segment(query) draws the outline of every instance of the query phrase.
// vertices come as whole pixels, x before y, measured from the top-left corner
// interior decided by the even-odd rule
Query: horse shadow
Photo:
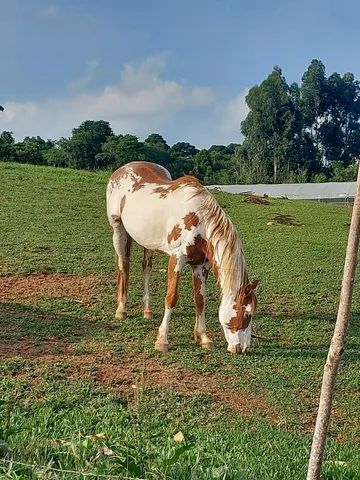
[[[285,336],[281,334],[281,325],[279,328],[280,332],[278,336],[270,337],[262,336],[262,332],[257,332],[260,336],[255,335],[255,343],[262,343],[262,348],[257,354],[261,356],[272,355],[278,355],[282,357],[295,357],[319,359],[326,359],[335,325],[336,318],[336,314],[300,314],[292,316],[284,315],[271,316],[272,319],[281,323],[290,319],[299,326],[299,331],[302,325],[308,323],[311,318],[315,318],[320,325],[325,323],[332,326],[331,332],[329,332],[327,340],[319,343],[311,338],[302,342],[297,339],[290,341]],[[351,313],[342,359],[347,362],[354,362],[360,360],[360,312],[355,311]],[[305,334],[309,336],[309,329]]]
[[[6,302],[0,303],[0,357],[17,356],[28,356],[31,349],[42,351],[43,353],[62,352],[66,353],[71,345],[80,341],[91,337],[98,329],[96,322],[89,322],[89,320],[85,315],[59,312],[58,313],[30,305]]]

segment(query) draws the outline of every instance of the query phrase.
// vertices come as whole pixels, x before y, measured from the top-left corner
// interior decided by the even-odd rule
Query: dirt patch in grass
[[[43,295],[55,298],[61,298],[66,297],[71,298],[86,305],[89,305],[95,302],[99,296],[99,292],[100,278],[96,276],[84,276],[56,273],[43,272],[26,275],[22,275],[0,276],[0,301],[28,301],[35,297]]]
[[[69,355],[73,354],[72,346],[68,342],[64,342],[60,340],[48,340],[40,342],[36,342],[31,338],[24,338],[14,342],[4,341],[0,341],[0,358],[6,359],[11,358],[20,357],[25,359],[42,357],[48,355]]]
[[[30,381],[34,378],[39,379],[47,364],[51,369],[54,364],[64,364],[61,374],[66,380],[90,380],[95,387],[105,388],[119,394],[128,400],[134,398],[134,387],[154,388],[158,389],[171,388],[185,396],[205,394],[211,397],[213,401],[226,406],[246,417],[253,416],[257,414],[263,415],[273,422],[281,422],[280,417],[274,409],[270,407],[264,399],[253,395],[248,390],[235,386],[235,379],[214,374],[205,373],[201,374],[178,365],[164,366],[159,360],[152,358],[146,358],[142,355],[131,356],[123,359],[117,357],[103,345],[98,345],[92,353],[78,354],[74,345],[58,341],[47,340],[37,344],[24,340],[12,343],[0,342],[1,357],[6,360],[14,358],[24,358],[27,368],[33,371]],[[16,375],[23,379],[25,372],[20,370]]]
[[[179,366],[180,365],[165,366],[159,361],[152,358],[143,360],[142,355],[125,360],[118,366],[104,366],[98,369],[97,378],[102,384],[116,386],[121,389],[125,386],[130,388],[143,375],[145,387],[166,388],[172,388],[184,395],[205,394],[210,396],[214,401],[225,405],[245,416],[252,416],[256,414],[263,414],[273,421],[277,422],[281,419],[276,412],[270,408],[265,399],[254,396],[244,388],[236,388],[232,377],[224,377],[214,374],[204,373],[200,374],[196,372]]]
[[[264,197],[257,195],[253,195],[247,194],[249,195],[245,195],[244,202],[249,203],[263,205],[268,205],[270,204],[269,200],[265,197]]]
[[[289,226],[303,226],[303,223],[302,223],[295,217],[291,215],[273,215],[275,216],[271,217],[269,223],[268,221],[268,225],[277,224],[279,224]]]

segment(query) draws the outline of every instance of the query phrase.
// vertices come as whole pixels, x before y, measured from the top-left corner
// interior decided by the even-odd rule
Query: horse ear
[[[250,283],[251,287],[252,290],[256,290],[260,281],[258,280],[260,279],[258,279],[254,280],[254,281]]]

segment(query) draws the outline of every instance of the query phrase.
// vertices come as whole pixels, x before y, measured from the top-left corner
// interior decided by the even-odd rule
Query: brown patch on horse
[[[147,183],[156,183],[156,179],[161,181],[165,180],[169,180],[166,175],[165,170],[156,164],[150,162],[134,161],[117,169],[112,175],[110,179],[115,180],[120,179],[118,178],[122,176],[126,177],[129,172],[132,172],[141,177],[144,178]]]
[[[169,244],[173,241],[175,241],[180,238],[182,230],[179,225],[180,224],[176,224],[171,231],[167,236],[167,240]]]
[[[231,318],[227,326],[229,330],[233,333],[247,328],[250,322],[252,317],[249,315],[245,315],[245,308],[248,304],[252,303],[252,311],[254,312],[256,308],[257,304],[257,299],[255,294],[253,290],[257,287],[250,283],[241,288],[238,293],[236,299],[236,303],[234,304],[234,308],[237,313],[236,316]]]
[[[175,306],[178,299],[178,285],[180,274],[177,270],[176,272],[177,259],[175,255],[169,257],[168,267],[167,282],[167,293],[165,299],[165,308],[172,308]]]
[[[171,180],[167,177],[166,172],[163,168],[156,164],[149,162],[132,162],[127,166],[130,167],[135,174],[141,177],[145,181],[143,182],[147,183],[170,182]]]
[[[130,177],[133,183],[132,192],[136,192],[145,186],[145,184],[152,183],[167,183],[171,181],[167,176],[165,170],[158,165],[150,162],[135,161],[121,167],[114,172],[111,177],[109,181],[117,181],[123,177],[125,178]]]
[[[198,265],[204,263],[206,259],[210,262],[214,273],[217,279],[219,276],[219,270],[218,266],[215,261],[214,251],[213,247],[211,243],[207,241],[199,234],[194,239],[194,244],[186,247],[188,262],[192,265]]]
[[[194,244],[186,247],[187,258],[189,263],[193,265],[198,265],[204,263],[206,259],[206,252],[208,243],[199,233],[194,239]]]
[[[164,199],[171,193],[176,191],[185,186],[192,186],[195,190],[195,195],[202,193],[206,189],[196,178],[189,175],[185,175],[175,180],[170,181],[170,180],[159,182],[157,187],[151,192],[157,194],[158,194],[160,198]]]
[[[193,282],[194,296],[196,308],[196,311],[197,315],[201,315],[203,311],[204,307],[204,298],[202,294],[201,293],[201,287],[203,282],[201,278],[200,279],[197,275],[193,275]]]
[[[166,198],[169,192],[168,189],[168,187],[163,185],[160,185],[153,189],[152,193],[158,194],[161,199]]]
[[[129,279],[129,266],[131,249],[132,241],[131,237],[127,234],[125,249],[125,256],[123,259],[123,265],[124,269],[120,271],[118,259],[118,254],[115,255],[116,260],[116,264],[115,273],[116,277],[117,291],[116,296],[118,305],[123,301],[123,297],[127,295]]]
[[[133,181],[132,192],[133,193],[139,190],[144,187],[147,182],[146,183],[142,177],[138,178],[137,176],[132,173],[130,175],[131,180]]]
[[[192,227],[196,227],[199,223],[199,218],[196,214],[195,212],[190,212],[184,217],[183,218],[185,229],[190,231]]]
[[[121,214],[124,208],[126,201],[126,197],[127,196],[123,195],[120,202],[120,214]]]

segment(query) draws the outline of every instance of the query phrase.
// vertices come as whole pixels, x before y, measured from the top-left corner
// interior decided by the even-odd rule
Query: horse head
[[[255,281],[247,284],[239,288],[235,295],[224,296],[219,310],[220,320],[223,326],[226,339],[228,343],[228,351],[232,353],[244,353],[250,351],[251,335],[251,326],[252,318],[255,312],[257,304],[257,299],[255,291],[259,282]]]

